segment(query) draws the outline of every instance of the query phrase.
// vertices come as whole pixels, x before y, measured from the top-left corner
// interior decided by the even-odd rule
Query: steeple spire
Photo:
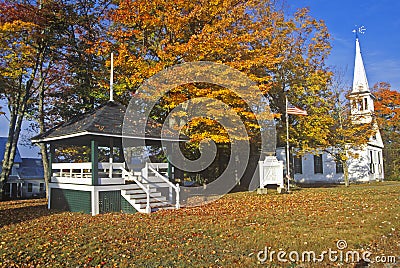
[[[359,40],[357,35],[356,38],[356,49],[355,60],[354,71],[353,82],[352,93],[369,92],[370,92],[365,70],[361,53],[360,45]]]
[[[348,95],[351,102],[351,113],[353,117],[353,123],[370,123],[372,120],[372,115],[374,111],[374,97],[370,91],[361,53],[360,45],[358,36],[356,39],[356,44],[355,59],[354,72],[352,92]]]

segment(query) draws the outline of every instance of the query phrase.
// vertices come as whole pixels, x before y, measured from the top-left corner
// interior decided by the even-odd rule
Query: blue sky
[[[345,76],[345,82],[350,86],[352,82],[355,46],[355,37],[352,31],[357,24],[359,26],[364,25],[367,30],[364,35],[359,35],[360,44],[364,63],[370,87],[379,82],[387,82],[391,84],[393,89],[400,90],[400,0],[287,0],[287,4],[292,11],[299,7],[309,7],[312,16],[318,19],[324,20],[333,38],[331,55],[328,60],[328,64],[346,71]]]
[[[333,45],[332,52],[327,63],[330,65],[345,71],[344,81],[347,87],[351,86],[354,60],[355,44],[355,37],[352,31],[356,25],[363,26],[367,29],[364,35],[360,35],[361,49],[369,83],[371,88],[375,83],[383,81],[391,83],[393,89],[400,90],[400,0],[286,0],[290,10],[294,11],[299,7],[309,7],[313,17],[324,20],[333,38],[332,45]],[[33,156],[38,157],[37,151],[26,147],[20,146],[21,153],[23,157]],[[0,136],[6,136],[8,123],[4,116],[0,116]],[[0,105],[4,107],[4,111],[8,110],[2,101]]]

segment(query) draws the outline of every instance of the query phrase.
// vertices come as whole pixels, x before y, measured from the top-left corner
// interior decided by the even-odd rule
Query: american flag
[[[304,116],[308,115],[307,112],[307,111],[300,109],[288,103],[287,110],[287,114],[300,115],[304,115]]]

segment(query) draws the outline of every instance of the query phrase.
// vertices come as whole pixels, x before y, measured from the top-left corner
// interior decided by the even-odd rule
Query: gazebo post
[[[91,142],[91,154],[92,172],[92,185],[96,186],[97,184],[98,186],[98,143],[96,140],[92,139]]]
[[[167,170],[168,177],[169,179],[173,179],[172,176],[172,165],[167,156],[167,161],[168,165]]]
[[[167,175],[169,179],[173,179],[172,176],[172,170],[173,166],[171,162],[170,163],[169,155],[167,155],[167,163],[168,163],[167,170]],[[166,145],[167,153],[168,154],[172,153],[172,145],[171,143],[167,143]]]
[[[55,162],[55,149],[54,144],[50,143],[50,147],[49,154],[48,159],[49,157],[49,165],[48,169],[49,175],[49,182],[51,182],[51,179],[53,175],[53,171],[52,167],[54,162]]]
[[[113,152],[114,148],[114,141],[112,137],[110,139],[110,146],[109,163],[110,164],[109,171],[109,178],[112,179],[113,175],[113,160],[114,156]]]
[[[98,143],[95,139],[91,139],[91,153],[92,173],[92,185],[95,186],[99,185],[98,176]],[[98,214],[99,212],[99,197],[98,190],[96,190],[96,187],[92,187],[94,188],[91,192],[91,204],[92,214],[93,216]]]
[[[119,162],[125,163],[124,150],[122,144],[120,148],[119,146]]]

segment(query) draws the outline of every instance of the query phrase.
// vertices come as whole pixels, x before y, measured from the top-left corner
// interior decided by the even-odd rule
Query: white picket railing
[[[92,162],[85,162],[83,163],[53,163],[52,166],[53,174],[50,182],[66,183],[81,184],[86,184],[90,185],[92,181]],[[125,167],[125,163],[110,163],[106,162],[104,163],[98,163],[98,171],[99,183],[100,185],[107,184],[124,184],[124,180],[122,176],[121,168]]]

